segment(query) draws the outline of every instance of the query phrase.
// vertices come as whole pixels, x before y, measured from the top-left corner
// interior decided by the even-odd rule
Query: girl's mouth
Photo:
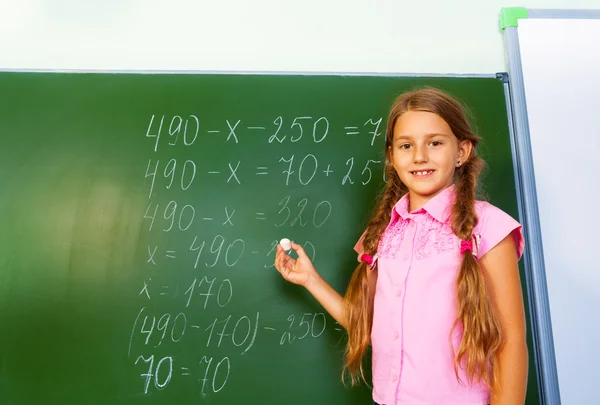
[[[433,174],[434,170],[423,170],[421,171],[411,171],[411,174],[415,176],[420,178],[424,178],[428,177]]]

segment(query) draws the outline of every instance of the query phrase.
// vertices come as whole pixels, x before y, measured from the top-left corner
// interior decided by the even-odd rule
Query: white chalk
[[[281,238],[280,244],[285,251],[287,251],[291,249],[292,248],[290,239],[284,238],[282,240]]]

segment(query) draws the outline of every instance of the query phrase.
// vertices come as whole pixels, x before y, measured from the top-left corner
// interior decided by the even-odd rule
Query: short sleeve
[[[478,254],[478,258],[482,257],[504,239],[507,235],[512,235],[514,239],[517,252],[517,261],[522,257],[525,244],[522,232],[522,225],[508,214],[500,209],[486,202],[478,202],[477,212],[478,218],[478,224],[474,231],[481,236],[480,244]]]

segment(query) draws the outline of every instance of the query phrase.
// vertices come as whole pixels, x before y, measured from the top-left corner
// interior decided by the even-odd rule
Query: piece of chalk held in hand
[[[290,239],[284,238],[282,240],[281,238],[280,244],[285,251],[287,251],[291,249],[292,248]]]

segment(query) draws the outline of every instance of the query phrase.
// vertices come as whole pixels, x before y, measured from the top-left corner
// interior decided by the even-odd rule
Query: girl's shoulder
[[[504,239],[507,235],[512,235],[514,239],[517,250],[517,258],[520,259],[524,249],[524,239],[522,231],[522,225],[510,215],[501,209],[486,201],[478,201],[475,202],[475,209],[478,220],[473,232],[480,237],[480,244],[477,256],[480,258]]]
[[[513,217],[498,207],[485,200],[476,200],[475,205],[476,213],[486,215],[486,214],[497,215],[501,217],[506,216],[510,218]]]

